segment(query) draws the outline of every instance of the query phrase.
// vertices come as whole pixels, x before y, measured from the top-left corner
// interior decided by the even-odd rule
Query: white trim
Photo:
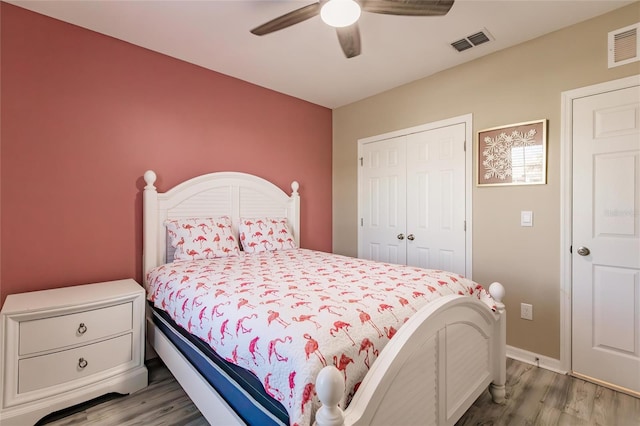
[[[560,192],[561,196],[560,217],[561,232],[560,245],[561,260],[560,265],[560,366],[563,371],[571,372],[571,338],[572,268],[570,248],[572,243],[572,157],[573,103],[576,99],[640,85],[640,74],[629,77],[563,92],[561,96],[561,174],[561,185]]]
[[[507,357],[526,363],[540,367],[561,374],[567,374],[567,370],[562,368],[560,360],[542,355],[522,349],[507,345],[506,352]]]
[[[473,233],[472,218],[473,159],[473,150],[474,142],[472,133],[473,119],[473,115],[471,113],[463,115],[403,129],[358,140],[358,153],[357,151],[358,164],[362,156],[363,148],[364,144],[406,135],[464,123],[465,127],[466,150],[465,153],[465,219],[466,223],[465,244],[465,276],[472,279],[473,275],[472,266],[472,237]],[[357,204],[358,256],[361,252],[360,243],[362,239],[362,228],[360,225],[360,218],[363,217],[363,209],[361,196],[362,168],[358,165],[358,196]]]

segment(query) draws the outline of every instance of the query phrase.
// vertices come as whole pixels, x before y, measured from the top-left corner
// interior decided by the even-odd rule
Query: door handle
[[[405,238],[404,234],[401,233],[397,235],[397,237],[399,240],[403,240]]]
[[[590,250],[588,248],[584,247],[579,247],[577,251],[578,254],[582,256],[587,256],[590,254]]]
[[[413,241],[415,238],[416,237],[412,234],[409,234],[407,237],[408,240]]]

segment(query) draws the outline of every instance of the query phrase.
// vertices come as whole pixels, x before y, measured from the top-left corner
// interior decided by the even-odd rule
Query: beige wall
[[[357,252],[357,143],[359,139],[469,113],[473,114],[473,134],[482,129],[507,124],[546,118],[548,122],[548,184],[535,186],[473,188],[473,279],[486,285],[494,281],[501,281],[507,289],[508,331],[507,344],[557,359],[560,355],[560,176],[561,92],[640,73],[640,62],[607,70],[607,33],[611,31],[640,21],[640,2],[610,13],[363,100],[334,110],[333,115],[333,249],[337,253],[355,256]],[[531,303],[534,307],[534,322],[519,319],[520,302]],[[534,226],[527,229],[519,226],[520,210],[533,210]]]

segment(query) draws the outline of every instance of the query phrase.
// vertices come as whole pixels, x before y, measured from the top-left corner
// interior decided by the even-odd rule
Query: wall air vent
[[[486,29],[482,29],[482,30],[458,40],[451,43],[451,46],[459,52],[463,51],[487,42],[493,39],[489,33]]]
[[[608,33],[608,68],[614,67],[638,61],[640,61],[640,22]]]

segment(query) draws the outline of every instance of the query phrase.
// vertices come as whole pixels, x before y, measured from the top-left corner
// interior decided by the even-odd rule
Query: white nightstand
[[[132,279],[122,280],[10,295],[6,299],[1,312],[0,335],[2,346],[0,353],[0,422],[3,426],[33,424],[47,414],[111,392],[129,394],[147,386],[148,374],[144,362],[144,341],[145,293],[143,288]]]

